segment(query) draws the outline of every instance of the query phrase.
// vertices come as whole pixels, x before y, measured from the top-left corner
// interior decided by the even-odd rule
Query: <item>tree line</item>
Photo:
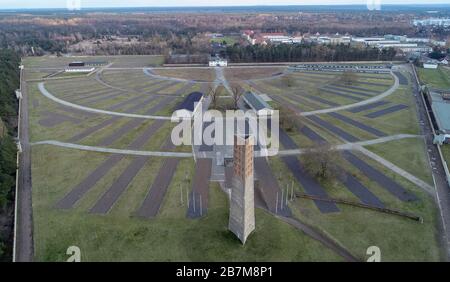
[[[18,55],[10,50],[4,49],[0,49],[0,224],[0,261],[10,261],[12,250],[13,210],[16,164],[16,145],[14,139],[17,126],[17,103],[15,95],[15,91],[19,86],[20,75],[18,67],[20,63],[20,59]]]
[[[312,43],[304,44],[253,45],[243,46],[237,44],[227,47],[223,54],[228,57],[231,62],[238,63],[268,62],[317,61],[380,61],[378,60],[388,61],[392,60],[397,53],[393,48],[380,50],[372,47],[357,47],[345,45],[323,45]]]

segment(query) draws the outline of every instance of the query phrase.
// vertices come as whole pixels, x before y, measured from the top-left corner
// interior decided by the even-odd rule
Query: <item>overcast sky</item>
[[[163,0],[165,1],[157,0],[42,0],[38,1],[34,0],[0,0],[0,9],[19,8],[63,8],[67,7],[67,1],[81,1],[81,7],[149,7],[153,6],[157,7],[166,6],[229,6],[252,5],[295,5],[328,4],[366,4],[368,0]],[[380,0],[382,4],[442,4],[449,3],[449,0]]]

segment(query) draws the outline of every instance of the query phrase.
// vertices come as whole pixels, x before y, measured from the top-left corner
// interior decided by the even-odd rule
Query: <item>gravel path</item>
[[[338,113],[331,113],[327,114],[346,123],[356,127],[362,130],[372,134],[378,137],[383,137],[387,135],[383,132],[370,126],[358,121],[352,119],[348,117]]]
[[[209,183],[211,175],[211,171],[212,159],[198,159],[196,163],[195,170],[195,174],[194,178],[192,182],[192,191],[190,195],[189,203],[187,213],[187,218],[197,218],[205,216],[207,212],[208,205],[209,187]]]
[[[348,111],[352,113],[358,113],[363,111],[370,110],[374,108],[382,106],[391,103],[388,101],[380,101],[376,102],[369,104],[353,108],[349,110]]]
[[[389,114],[395,112],[408,108],[408,106],[400,104],[401,105],[395,105],[378,111],[370,113],[364,116],[371,118],[375,118]]]
[[[347,141],[351,142],[355,142],[360,141],[360,139],[343,130],[328,122],[316,116],[308,116],[308,120],[309,119],[324,128],[330,131],[336,135]]]
[[[155,217],[159,211],[172,179],[175,173],[180,160],[181,159],[175,158],[171,158],[169,159],[165,159],[144,200],[141,206],[137,212],[137,215],[142,217],[149,218]],[[174,148],[171,139],[169,138],[161,149],[164,150],[170,150]]]
[[[371,180],[377,182],[379,186],[385,189],[393,195],[399,199],[403,201],[414,201],[418,198],[413,194],[410,193],[400,185],[396,182],[391,179],[381,172],[371,166],[365,162],[349,151],[345,151],[343,155],[345,159],[358,169]]]

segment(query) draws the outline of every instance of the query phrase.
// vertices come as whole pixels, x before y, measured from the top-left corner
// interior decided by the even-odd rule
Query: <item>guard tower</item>
[[[232,183],[229,222],[229,228],[241,241],[244,245],[249,234],[255,229],[254,198],[254,174],[253,153],[254,141],[252,136],[246,135],[235,135],[234,140],[233,174]]]

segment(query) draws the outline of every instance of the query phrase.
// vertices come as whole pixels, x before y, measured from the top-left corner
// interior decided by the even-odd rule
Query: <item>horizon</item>
[[[188,0],[184,1],[176,0],[167,0],[164,5],[152,4],[148,4],[141,0],[131,0],[126,3],[112,0],[102,5],[103,0],[96,0],[88,1],[78,0],[81,4],[81,10],[88,9],[119,9],[123,8],[127,9],[152,8],[158,9],[163,8],[213,8],[254,7],[300,7],[305,6],[312,7],[316,6],[320,7],[327,6],[349,6],[351,7],[366,6],[369,0],[327,0],[326,2],[316,3],[312,0],[305,0],[300,3],[298,1],[286,0],[281,3],[276,3],[272,0],[266,0],[262,1],[254,0],[250,0],[243,4],[236,1],[238,0],[232,0],[225,3],[215,0]],[[36,5],[34,1],[23,0],[19,1],[0,0],[0,3],[3,2],[0,10],[27,10],[60,9],[67,9],[69,1],[61,0],[43,0],[40,5]],[[450,3],[442,0],[432,0],[425,3],[418,1],[393,0],[389,1],[383,1],[380,6],[420,6],[424,7],[441,6],[450,6]]]

